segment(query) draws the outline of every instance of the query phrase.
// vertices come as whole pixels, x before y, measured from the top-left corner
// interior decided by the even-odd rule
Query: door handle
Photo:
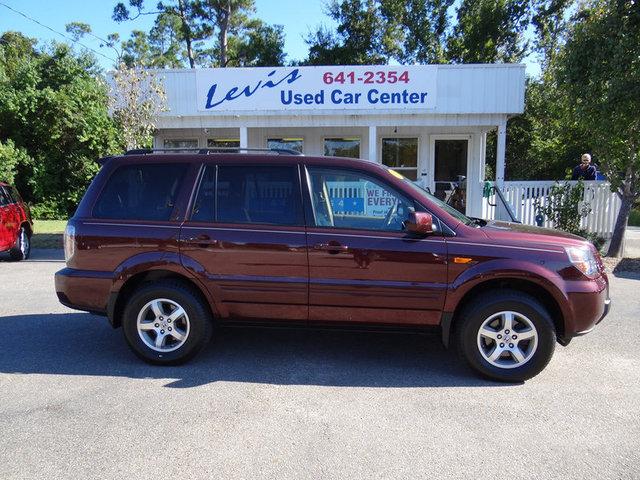
[[[313,247],[315,250],[326,251],[331,254],[335,254],[343,252],[347,252],[350,248],[346,245],[343,245],[337,242],[333,241],[332,242],[315,244]]]
[[[211,240],[210,236],[206,234],[201,234],[196,236],[192,236],[187,239],[188,242],[207,242]]]

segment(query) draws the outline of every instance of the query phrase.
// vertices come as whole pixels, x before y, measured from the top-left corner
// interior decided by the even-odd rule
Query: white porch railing
[[[586,181],[583,201],[579,207],[583,216],[581,223],[582,228],[606,238],[611,237],[620,206],[620,201],[618,196],[610,191],[609,183],[600,181]],[[536,225],[535,218],[537,214],[536,205],[545,205],[548,201],[550,188],[557,182],[554,181],[505,181],[501,190],[506,200],[510,205],[517,219],[524,224]],[[506,209],[500,207],[500,201],[495,193],[488,198],[483,197],[482,218],[507,220]],[[542,226],[549,227],[554,227],[546,218]],[[570,180],[570,184],[578,183]]]

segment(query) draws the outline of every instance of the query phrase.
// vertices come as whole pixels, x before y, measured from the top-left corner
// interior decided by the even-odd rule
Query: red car
[[[0,252],[4,252],[8,251],[11,259],[16,260],[21,260],[26,259],[30,256],[31,243],[30,241],[33,230],[33,224],[28,206],[24,203],[17,190],[13,187],[0,181]]]
[[[340,158],[299,156],[280,151],[265,154],[219,153],[205,149],[198,154],[143,151],[106,159],[65,231],[66,268],[55,274],[57,296],[63,305],[107,316],[114,327],[122,327],[129,346],[140,358],[155,364],[176,364],[190,359],[208,343],[216,325],[260,325],[438,330],[446,346],[454,339],[464,359],[480,374],[503,381],[522,381],[539,373],[550,361],[557,341],[565,346],[573,337],[590,332],[609,310],[609,283],[599,256],[593,245],[579,237],[534,227],[469,218],[435,198],[399,174],[373,162]]]

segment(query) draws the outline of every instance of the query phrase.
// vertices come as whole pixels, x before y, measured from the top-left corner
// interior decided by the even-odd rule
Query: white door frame
[[[426,187],[429,187],[431,192],[435,192],[435,140],[467,140],[467,170],[465,174],[466,178],[470,178],[471,169],[473,142],[472,144],[473,134],[469,133],[467,134],[429,134],[429,141],[428,174],[427,176],[428,180]]]

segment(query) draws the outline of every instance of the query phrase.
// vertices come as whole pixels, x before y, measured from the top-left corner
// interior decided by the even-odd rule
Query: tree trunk
[[[188,61],[189,59],[190,68],[195,69],[195,62],[192,45],[191,30],[188,22],[184,0],[178,0],[178,6],[179,10],[182,29],[186,45],[187,53]]]
[[[621,197],[621,206],[616,221],[610,245],[607,254],[610,257],[620,257],[623,255],[622,244],[626,231],[627,224],[631,209],[635,200],[632,195],[623,194]]]
[[[219,48],[220,46],[219,59],[220,67],[226,67],[228,62],[228,34],[231,11],[231,5],[229,1],[221,12],[219,12],[218,24],[219,32]]]

